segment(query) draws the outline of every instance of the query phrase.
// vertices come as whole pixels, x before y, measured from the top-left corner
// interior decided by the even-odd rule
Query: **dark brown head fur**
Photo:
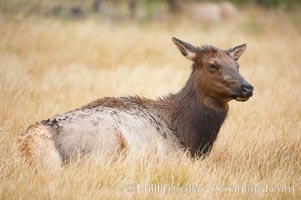
[[[240,101],[246,101],[253,93],[253,87],[238,73],[239,65],[237,61],[246,48],[245,44],[226,50],[222,50],[212,46],[195,47],[192,45],[175,38],[173,38],[173,41],[185,57],[193,61],[193,69],[195,76],[194,88],[197,92],[201,89],[202,93],[201,100],[206,103],[210,103],[216,106],[225,106],[227,102],[233,99]]]

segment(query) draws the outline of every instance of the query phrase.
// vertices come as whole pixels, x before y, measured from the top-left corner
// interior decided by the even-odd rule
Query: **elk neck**
[[[209,153],[209,152],[225,119],[228,111],[228,107],[227,103],[221,103],[209,97],[205,96],[200,87],[195,87],[200,84],[199,75],[197,78],[194,66],[192,72],[186,84],[178,93],[170,95],[158,101],[161,112],[163,113],[172,130],[174,130],[177,137],[181,140],[192,155],[196,156],[202,154]]]

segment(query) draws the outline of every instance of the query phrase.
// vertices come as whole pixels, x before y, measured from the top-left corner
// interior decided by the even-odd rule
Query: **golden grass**
[[[23,18],[7,18],[1,15],[0,26],[0,145],[0,199],[131,199],[136,198],[199,199],[232,198],[301,199],[301,90],[300,21],[295,14],[286,15],[282,12],[254,10],[250,9],[240,18],[209,27],[182,19],[158,23],[138,24],[128,22],[117,24],[91,19],[76,22],[51,19]],[[115,162],[78,162],[67,166],[58,171],[36,171],[28,167],[18,155],[16,147],[16,137],[32,123],[78,107],[100,97],[136,94],[151,98],[155,98],[170,92],[175,92],[182,87],[189,74],[189,62],[183,58],[170,40],[173,35],[196,44],[213,44],[222,48],[227,48],[244,42],[248,44],[248,49],[240,60],[241,72],[247,80],[255,86],[255,95],[246,103],[231,102],[229,116],[221,129],[219,136],[210,155],[206,159],[193,161],[184,156],[180,158],[170,158],[160,161],[153,159],[122,159]],[[215,185],[227,187],[241,186],[246,184],[249,192],[212,192]],[[134,185],[133,192],[129,192],[129,184],[154,184],[150,192],[139,191]],[[177,192],[155,192],[154,187],[159,185],[171,186],[177,185]],[[198,187],[199,191],[180,192],[179,187],[190,187]],[[270,191],[275,186],[287,191]],[[268,185],[268,192],[259,190]]]

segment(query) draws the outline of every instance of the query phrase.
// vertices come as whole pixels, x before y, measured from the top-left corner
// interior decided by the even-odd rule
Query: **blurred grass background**
[[[149,14],[153,14],[158,9],[167,9],[170,11],[179,11],[181,6],[185,4],[189,4],[194,2],[205,3],[218,3],[225,2],[224,0],[212,0],[210,1],[202,0],[136,0],[0,0],[0,11],[3,13],[22,13],[27,15],[42,14],[58,16],[62,14],[68,15],[75,17],[83,15],[92,15],[92,14],[105,12],[109,5],[115,9],[119,12],[126,8],[130,12],[134,9],[136,10],[141,9],[145,10]],[[242,7],[251,6],[257,5],[262,7],[275,9],[280,9],[285,10],[289,12],[299,6],[301,2],[298,0],[284,0],[286,1],[278,0],[230,0],[226,1],[232,3],[236,6]]]
[[[103,1],[101,10],[93,10],[94,1],[42,1],[0,0],[0,181],[0,199],[177,199],[244,199],[248,198],[261,199],[300,199],[301,195],[300,183],[301,179],[301,80],[301,9],[298,1],[233,1],[237,13],[210,18],[191,16],[189,5],[196,6],[204,2],[184,1],[179,10],[172,11],[167,1],[137,1],[135,16],[131,15],[129,1]],[[189,76],[191,63],[182,56],[171,41],[172,35],[196,45],[211,44],[224,49],[243,43],[248,43],[247,49],[239,61],[241,74],[255,87],[254,96],[246,103],[231,102],[229,116],[222,128],[210,155],[204,160],[193,161],[187,158],[169,158],[161,162],[150,158],[142,160],[126,159],[113,162],[77,163],[71,164],[58,171],[35,171],[27,167],[17,152],[16,137],[32,123],[81,106],[93,100],[106,96],[119,96],[136,94],[150,98],[154,98],[180,90]],[[204,189],[199,193],[175,193],[127,192],[126,185],[140,183],[178,185],[185,186],[192,184]],[[227,186],[241,185],[245,183],[251,186],[284,186],[294,188],[293,192],[286,191],[249,193],[213,192],[207,188],[215,184]],[[213,16],[218,14],[220,3],[211,2],[211,11],[205,16]]]

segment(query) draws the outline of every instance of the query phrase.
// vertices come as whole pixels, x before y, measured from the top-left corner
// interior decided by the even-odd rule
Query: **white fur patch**
[[[223,77],[225,81],[229,81],[232,80],[232,77],[228,75],[224,75]]]
[[[111,155],[117,152],[120,148],[120,142],[116,135],[117,133],[121,134],[127,144],[128,152],[133,152],[137,155],[153,152],[164,155],[178,151],[181,147],[174,133],[169,129],[167,124],[154,113],[148,110],[139,108],[134,108],[127,110],[119,110],[116,108],[98,107],[93,109],[79,110],[64,115],[65,120],[58,122],[60,128],[58,134],[53,136],[54,141],[62,157],[67,160],[74,158],[75,156],[88,154],[107,155]],[[160,124],[156,122],[160,120]]]
[[[189,60],[194,60],[196,56],[195,52],[186,51],[187,53],[186,58],[191,59]]]

